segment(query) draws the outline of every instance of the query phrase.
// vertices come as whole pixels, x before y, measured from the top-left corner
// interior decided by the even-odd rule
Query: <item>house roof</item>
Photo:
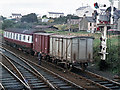
[[[85,18],[89,21],[87,22],[95,22],[95,18],[94,20],[93,17],[87,17]]]
[[[84,6],[82,7],[78,7],[80,8],[76,9],[76,11],[79,10],[83,10],[91,6]]]
[[[63,14],[65,13],[53,12],[47,12],[50,14]]]
[[[118,17],[119,19],[120,17],[120,10],[116,10],[114,13],[114,15]]]
[[[19,14],[12,13],[12,16],[21,16],[23,15]]]

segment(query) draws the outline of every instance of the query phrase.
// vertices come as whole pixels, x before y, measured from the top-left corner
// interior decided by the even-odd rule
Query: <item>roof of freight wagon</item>
[[[51,37],[58,38],[75,38],[77,36],[73,36],[61,35],[51,35]]]
[[[58,38],[93,38],[94,40],[94,37],[84,36],[74,36],[62,35],[51,35],[51,37]]]
[[[25,29],[13,28],[8,28],[10,29],[5,29],[5,31],[7,31],[17,33],[30,34],[32,34],[36,32],[43,32],[45,31],[41,31],[33,29]]]
[[[37,32],[39,33],[35,33],[33,34],[40,35],[45,35],[46,36],[53,35],[53,33],[41,33]]]

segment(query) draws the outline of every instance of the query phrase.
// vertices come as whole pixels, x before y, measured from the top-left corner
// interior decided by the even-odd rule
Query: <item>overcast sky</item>
[[[1,0],[0,3],[0,15],[6,16],[10,16],[13,13],[21,13],[23,15],[30,13],[34,13],[42,15],[47,14],[47,12],[62,12],[66,14],[64,15],[71,13],[71,14],[75,13],[75,10],[83,5],[84,6],[88,4],[89,5],[93,8],[94,8],[93,6],[95,5],[92,5],[96,2],[100,3],[101,4],[105,4],[103,3],[107,4],[107,8],[110,5],[109,0]],[[117,8],[117,4],[115,4],[116,6]]]

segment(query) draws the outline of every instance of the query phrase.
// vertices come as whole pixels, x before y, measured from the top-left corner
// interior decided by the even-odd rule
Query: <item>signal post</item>
[[[109,24],[98,24],[98,27],[102,27],[100,29],[101,34],[100,41],[100,50],[99,55],[101,56],[101,60],[99,66],[100,66],[100,70],[104,70],[108,65],[106,61],[106,57],[108,53],[107,52],[107,27],[111,25]]]
[[[105,16],[107,15],[102,14],[100,11],[100,7],[106,7],[105,3],[104,5],[101,5],[96,2],[95,4],[94,2],[94,7],[97,9],[98,15],[96,20],[97,24],[97,25],[99,28],[101,33],[100,42],[100,52],[99,53],[101,57],[101,60],[99,64],[100,68],[100,70],[104,70],[108,65],[106,61],[106,55],[109,54],[105,51],[107,51],[107,27],[112,25],[110,24],[113,24],[113,17],[112,19],[113,13],[113,6],[112,8],[113,2],[111,5],[112,9],[111,14],[111,18],[110,23],[107,17]],[[101,14],[101,18],[100,16]],[[103,18],[104,16],[104,20]]]
[[[104,24],[98,24],[99,27],[104,27],[102,28],[101,28],[101,32],[100,43],[100,47],[101,51],[99,53],[101,56],[101,60],[106,60],[106,54],[109,54],[106,52],[107,46],[107,27],[110,25]]]

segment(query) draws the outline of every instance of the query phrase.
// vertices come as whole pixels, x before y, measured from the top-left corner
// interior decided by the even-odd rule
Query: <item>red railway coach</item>
[[[50,44],[50,35],[53,35],[49,33],[34,33],[33,38],[33,51],[39,53],[37,52],[42,52],[43,54],[48,55],[49,54]]]
[[[4,36],[3,34],[4,38],[4,41],[5,39],[6,43],[12,46],[17,48],[21,48],[23,50],[27,52],[31,52],[30,53],[32,52],[33,44],[33,33],[38,32],[38,30],[35,30],[31,29],[33,30],[19,29],[5,29],[4,32]]]

